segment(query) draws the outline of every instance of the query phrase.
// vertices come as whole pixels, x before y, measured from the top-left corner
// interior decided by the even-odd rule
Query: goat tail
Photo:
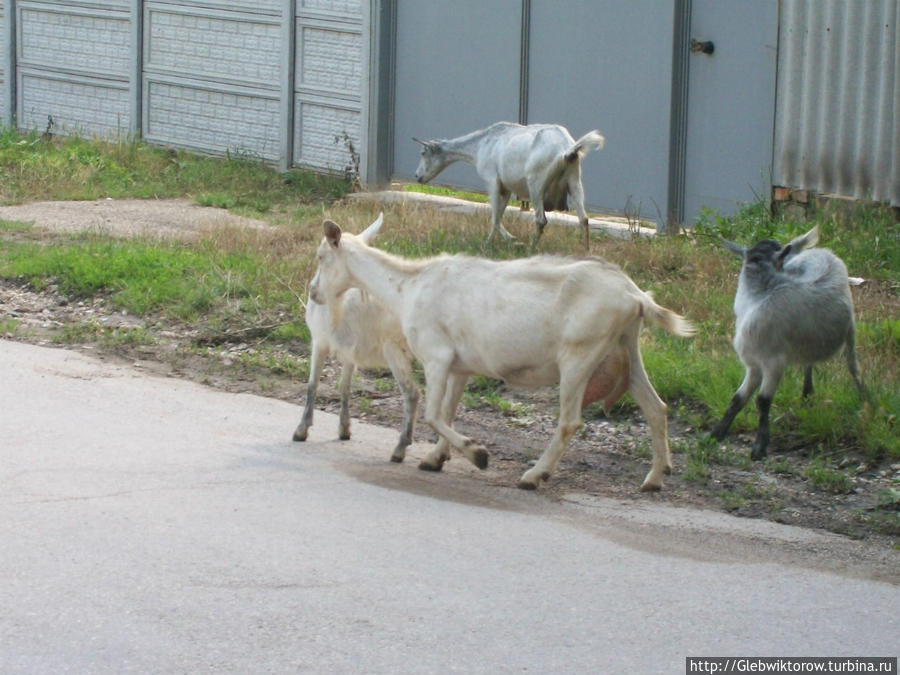
[[[689,320],[673,311],[659,305],[653,300],[652,295],[648,292],[644,292],[644,296],[641,300],[642,314],[646,319],[670,333],[677,336],[684,337],[690,337],[696,334],[697,330],[694,324]]]
[[[599,150],[603,148],[605,143],[605,138],[596,129],[587,133],[577,140],[569,150],[565,154],[566,161],[571,162],[583,157],[593,150]]]

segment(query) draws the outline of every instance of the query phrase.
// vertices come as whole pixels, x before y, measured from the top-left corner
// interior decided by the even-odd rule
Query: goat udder
[[[608,415],[611,408],[628,389],[630,374],[630,356],[628,351],[620,350],[606,357],[597,367],[589,380],[583,396],[582,409],[596,401],[603,401],[604,412]]]

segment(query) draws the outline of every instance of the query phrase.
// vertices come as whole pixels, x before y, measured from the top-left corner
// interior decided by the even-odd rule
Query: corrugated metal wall
[[[900,24],[900,3],[896,0],[781,0],[774,166],[774,182],[778,185],[859,198],[870,198],[900,206]]]

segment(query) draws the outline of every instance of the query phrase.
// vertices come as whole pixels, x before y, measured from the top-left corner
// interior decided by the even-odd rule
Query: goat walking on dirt
[[[424,260],[405,259],[367,246],[368,231],[359,236],[343,233],[336,223],[325,221],[325,236],[318,249],[319,271],[310,291],[312,300],[332,306],[349,288],[358,287],[398,316],[409,347],[423,365],[426,381],[425,420],[443,439],[425,458],[419,468],[440,470],[452,445],[481,469],[488,465],[486,448],[456,431],[449,425],[467,378],[475,373],[501,379],[515,386],[534,387],[560,384],[559,424],[550,444],[535,465],[521,476],[519,487],[533,489],[552,474],[568,442],[581,425],[581,409],[591,402],[601,400],[607,408],[627,390],[644,412],[649,424],[653,451],[652,466],[640,489],[657,490],[672,467],[667,438],[667,407],[654,391],[642,364],[638,340],[644,318],[674,334],[686,337],[695,333],[690,321],[658,305],[616,266],[603,260],[541,256],[511,261],[446,255]]]

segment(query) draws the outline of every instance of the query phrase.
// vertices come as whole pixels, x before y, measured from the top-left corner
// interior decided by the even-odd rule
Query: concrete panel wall
[[[130,9],[127,2],[109,2],[100,8],[96,3],[58,2],[18,0],[15,4],[16,117],[20,128],[45,130],[49,128],[53,133],[72,133],[109,138],[127,136],[134,129],[130,56],[132,46]]]
[[[228,9],[190,3],[146,2],[143,16],[143,136],[152,142],[216,153],[241,152],[278,162],[283,156],[281,145],[280,83],[283,46],[280,12],[274,2],[257,4],[257,11],[247,11],[238,4],[230,4]]]
[[[139,133],[150,142],[217,154],[242,153],[277,163],[340,171],[365,165],[364,149],[367,141],[368,31],[369,2],[358,0],[109,0],[0,0],[0,123],[12,122],[14,113],[20,128],[64,134],[75,133],[112,139]]]
[[[363,29],[367,13],[360,0],[298,0],[296,8],[295,53],[293,163],[314,168],[339,171],[354,170],[356,160],[351,154],[360,155],[365,145],[365,103],[368,84],[367,32]]]

